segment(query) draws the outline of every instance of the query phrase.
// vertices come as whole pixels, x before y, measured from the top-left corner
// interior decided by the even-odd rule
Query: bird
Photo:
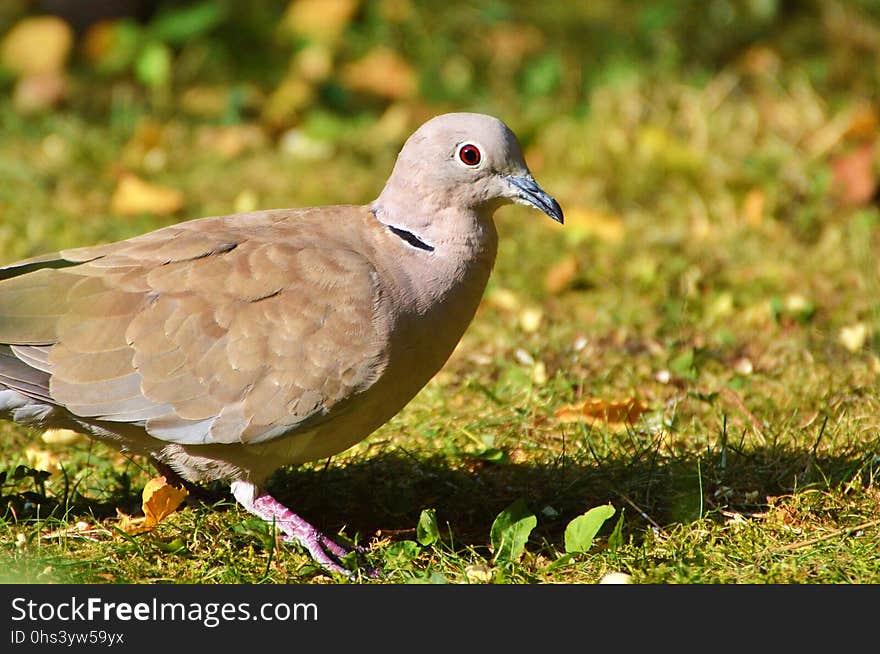
[[[279,467],[326,459],[356,444],[397,414],[444,365],[475,315],[495,261],[498,241],[493,213],[505,203],[532,206],[559,223],[565,222],[560,204],[535,182],[516,136],[504,122],[490,115],[460,112],[435,116],[416,129],[403,145],[384,187],[371,204],[261,210],[185,221],[120,241],[66,250],[22,260],[0,268],[0,414],[1,418],[37,427],[73,429],[133,455],[142,455],[184,483],[223,481],[243,509],[275,525],[284,540],[299,543],[325,570],[351,576],[342,559],[350,552],[266,492],[266,480]]]

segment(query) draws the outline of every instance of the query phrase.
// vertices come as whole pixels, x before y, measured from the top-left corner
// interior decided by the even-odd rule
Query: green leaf
[[[146,86],[153,88],[167,86],[170,81],[172,62],[172,55],[170,49],[164,43],[153,42],[146,45],[135,61],[135,73],[139,81]]]
[[[410,562],[419,556],[421,549],[417,542],[409,540],[394,542],[385,550],[383,557],[386,563],[390,564],[395,563],[399,565]]]
[[[417,526],[416,531],[417,540],[421,545],[426,546],[432,545],[440,539],[440,535],[436,517],[436,513],[434,509],[424,509],[421,513]]]
[[[609,537],[608,542],[609,549],[612,551],[616,550],[624,544],[622,530],[624,522],[624,517],[625,507],[622,508],[618,519],[612,533]]]
[[[605,521],[615,514],[615,508],[609,504],[591,509],[584,514],[574,519],[567,525],[564,536],[565,542],[565,549],[566,553],[586,552],[590,549],[594,538]]]
[[[488,448],[476,454],[478,459],[493,463],[504,463],[507,459],[507,455],[505,451],[499,448]]]
[[[490,539],[494,553],[493,562],[503,561],[510,562],[517,560],[522,553],[531,532],[537,524],[537,519],[523,499],[519,499],[504,510],[495,518],[490,531]]]
[[[198,4],[168,10],[158,15],[150,24],[149,31],[154,38],[167,43],[180,44],[192,39],[206,34],[223,21],[227,12],[226,6],[213,0],[209,0]]]

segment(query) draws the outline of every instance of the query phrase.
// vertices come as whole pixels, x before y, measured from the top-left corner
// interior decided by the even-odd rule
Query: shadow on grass
[[[815,456],[807,449],[768,447],[740,452],[731,449],[672,459],[662,457],[652,450],[628,457],[615,456],[603,460],[563,457],[543,463],[496,463],[464,458],[450,460],[449,456],[417,457],[400,448],[343,463],[279,470],[269,482],[269,492],[327,534],[343,531],[363,543],[379,533],[394,540],[413,539],[421,510],[434,507],[442,532],[451,532],[457,545],[486,546],[495,516],[514,501],[522,497],[540,519],[531,539],[562,549],[565,528],[570,520],[596,505],[609,503],[626,512],[623,533],[639,540],[647,527],[666,528],[708,516],[719,516],[719,509],[749,514],[766,510],[770,498],[812,488],[831,489],[860,476],[866,481],[878,472],[879,445],[834,456]],[[0,502],[17,519],[54,517],[74,520],[83,517],[105,518],[115,516],[118,509],[133,515],[140,511],[140,489],[130,485],[123,474],[101,502],[77,495],[70,501],[21,488],[10,488],[8,482]],[[217,483],[206,489],[207,502],[228,499],[218,510],[235,504],[225,487]],[[610,531],[617,517],[603,527]]]
[[[279,471],[270,482],[271,493],[328,534],[344,528],[345,533],[369,539],[379,531],[394,540],[415,538],[415,527],[422,509],[435,508],[441,531],[451,530],[457,544],[480,546],[487,544],[491,526],[497,514],[518,498],[523,498],[539,519],[532,537],[562,549],[567,522],[592,507],[608,503],[625,510],[624,534],[639,538],[648,526],[664,528],[719,514],[718,509],[748,513],[765,511],[770,498],[810,488],[834,488],[860,475],[869,477],[878,453],[861,451],[845,455],[815,458],[808,450],[765,448],[751,452],[718,454],[669,460],[646,454],[629,459],[611,458],[600,462],[560,459],[546,463],[490,463],[470,460],[453,467],[447,457],[417,458],[399,449],[343,465]],[[603,528],[608,532],[616,521],[616,517]]]

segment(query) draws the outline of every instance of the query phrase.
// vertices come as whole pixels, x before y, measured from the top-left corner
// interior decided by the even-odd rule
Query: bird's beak
[[[541,188],[529,174],[515,176],[511,175],[505,178],[510,185],[512,193],[511,197],[516,203],[534,207],[540,210],[562,225],[564,221],[563,212],[558,202]]]

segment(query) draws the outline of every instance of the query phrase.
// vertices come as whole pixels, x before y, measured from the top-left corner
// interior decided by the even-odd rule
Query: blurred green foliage
[[[867,0],[828,2],[820,0],[686,0],[678,3],[623,1],[517,3],[488,0],[472,2],[385,0],[361,3],[333,49],[334,65],[355,60],[380,43],[401,55],[417,71],[420,98],[429,102],[489,108],[525,102],[536,121],[556,112],[586,109],[591,88],[635,74],[648,78],[671,73],[696,80],[707,78],[722,68],[739,63],[755,45],[771,49],[784,61],[796,59],[820,90],[877,93],[880,67],[862,65],[865,56],[880,52],[880,4]],[[309,45],[309,34],[293,36],[280,25],[289,0],[235,3],[230,0],[156,0],[148,3],[153,15],[144,25],[129,17],[116,22],[114,47],[96,71],[80,56],[75,61],[77,73],[132,77],[148,88],[172,84],[179,89],[195,83],[248,81],[268,94],[283,80],[293,55]],[[384,103],[349,92],[335,74],[320,82],[315,108],[350,114],[381,109]],[[0,33],[28,11],[39,14],[42,5],[10,0],[0,10]]]

